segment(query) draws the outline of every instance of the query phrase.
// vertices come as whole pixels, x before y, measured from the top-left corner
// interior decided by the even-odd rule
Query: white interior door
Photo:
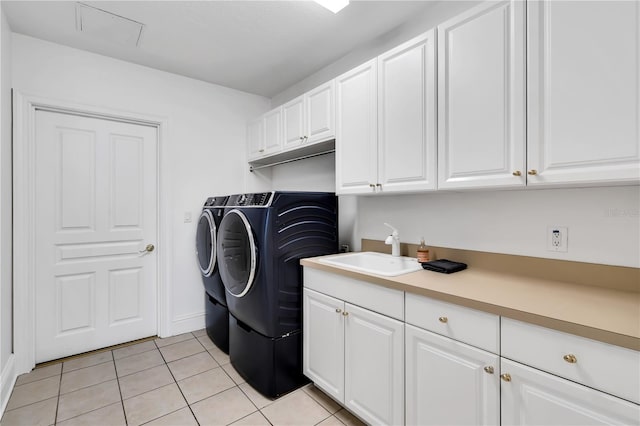
[[[157,254],[148,244],[157,244],[157,129],[153,127],[53,112],[37,111],[35,143],[35,266],[35,339],[36,362],[41,362],[157,334]]]

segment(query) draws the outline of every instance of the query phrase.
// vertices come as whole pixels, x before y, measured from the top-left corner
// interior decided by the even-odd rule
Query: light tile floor
[[[203,330],[168,338],[151,340],[121,348],[89,355],[39,368],[19,377],[0,424],[4,426],[19,425],[142,425],[324,425],[362,425],[360,421],[311,384],[273,401],[261,395],[247,384],[230,364],[229,357],[214,345]]]

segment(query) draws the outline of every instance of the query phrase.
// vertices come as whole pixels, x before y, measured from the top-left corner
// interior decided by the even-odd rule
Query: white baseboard
[[[205,328],[205,316],[204,312],[184,315],[182,315],[174,318],[171,324],[171,328],[170,333],[171,336],[198,330]],[[168,336],[161,336],[164,337],[170,337]]]
[[[4,368],[0,374],[0,419],[4,413],[5,409],[7,405],[16,381],[17,380],[17,376],[15,368],[15,355],[11,354],[8,359],[6,364]]]

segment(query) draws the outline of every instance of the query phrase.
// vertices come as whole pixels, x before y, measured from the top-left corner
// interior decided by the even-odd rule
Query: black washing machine
[[[220,274],[226,290],[230,320],[229,335],[230,341],[229,352],[231,363],[250,385],[266,396],[275,398],[296,388],[308,381],[302,374],[302,269],[298,261],[302,258],[331,254],[338,252],[337,197],[332,193],[294,192],[270,192],[234,195],[229,198],[219,229],[217,247]]]
[[[216,254],[218,229],[223,216],[228,197],[223,197],[210,197],[204,203],[202,212],[198,221],[196,235],[196,253],[205,289],[205,317],[207,334],[218,347],[228,354],[229,342],[229,318],[225,290],[220,277]]]

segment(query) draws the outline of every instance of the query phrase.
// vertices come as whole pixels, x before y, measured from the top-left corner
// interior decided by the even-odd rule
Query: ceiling
[[[130,46],[103,37],[76,31],[76,1],[12,1],[2,0],[2,6],[12,30],[18,33],[240,90],[268,97],[273,96],[340,58],[355,48],[392,30],[432,4],[430,0],[414,1],[354,1],[336,15],[311,1],[88,1],[83,3],[144,24],[138,47]]]

